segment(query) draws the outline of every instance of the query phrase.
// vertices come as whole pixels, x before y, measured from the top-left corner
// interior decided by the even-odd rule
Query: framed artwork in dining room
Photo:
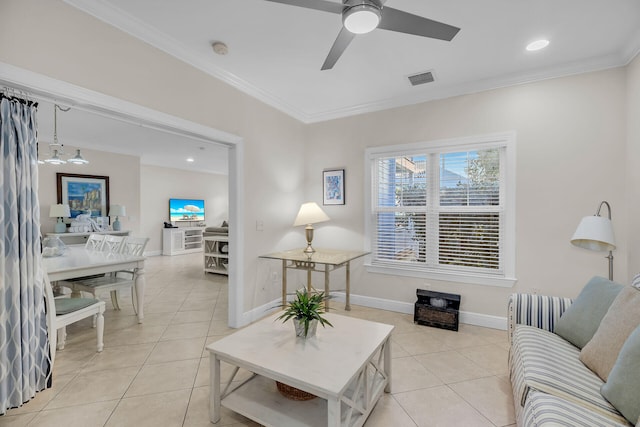
[[[335,169],[333,170],[323,170],[323,205],[345,205],[345,169]]]
[[[92,218],[101,217],[107,217],[109,206],[109,176],[103,176],[62,173],[56,173],[57,183],[57,202],[61,204],[65,204],[69,205],[72,219],[81,214],[85,214],[90,210]]]

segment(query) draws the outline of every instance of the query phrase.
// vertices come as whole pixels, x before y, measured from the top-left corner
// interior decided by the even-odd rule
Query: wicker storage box
[[[456,331],[458,330],[459,320],[460,295],[425,290],[417,289],[417,300],[415,304],[414,319],[414,323],[445,329]]]
[[[287,398],[293,400],[300,401],[304,401],[314,399],[316,396],[312,394],[296,388],[280,382],[276,381],[277,388],[280,393]]]

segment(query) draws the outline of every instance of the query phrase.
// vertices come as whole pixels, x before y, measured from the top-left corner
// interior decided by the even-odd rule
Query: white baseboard
[[[242,318],[242,325],[247,325],[281,309],[281,301],[279,298],[252,309],[248,311],[243,313]]]
[[[359,295],[350,295],[350,302],[355,305],[408,314],[414,314],[414,304],[410,303],[365,296]],[[459,319],[460,323],[502,330],[507,330],[507,318],[477,313],[460,311],[460,315]],[[248,324],[260,319],[266,315],[274,312],[280,309],[280,298],[274,300],[243,313],[243,324]],[[332,292],[332,303],[335,301],[345,302],[346,298],[344,292]]]
[[[352,294],[350,300],[352,304],[373,308],[408,314],[414,314],[414,303],[410,303]],[[459,319],[460,323],[503,330],[507,330],[507,318],[503,317],[471,312],[459,311]],[[332,300],[345,301],[345,294],[342,292],[332,292]]]

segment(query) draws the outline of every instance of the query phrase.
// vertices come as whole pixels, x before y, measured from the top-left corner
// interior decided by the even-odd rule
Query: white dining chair
[[[100,249],[103,252],[116,253],[120,253],[125,237],[116,235],[105,235],[103,243]]]
[[[136,271],[122,270],[97,277],[69,282],[72,286],[73,292],[86,292],[91,294],[95,297],[104,292],[110,292],[112,304],[115,310],[120,310],[118,295],[118,291],[122,289],[131,289],[132,303],[135,312],[137,315],[137,296],[133,289],[134,282],[136,277]],[[117,243],[117,239],[105,239],[102,250],[106,252],[106,248],[113,248],[118,247],[118,252],[112,252],[127,255],[141,256],[143,253],[149,238],[144,238],[113,236],[107,236],[110,238],[117,237],[121,237],[121,241]]]
[[[91,251],[100,251],[102,250],[106,235],[102,234],[92,233],[87,237],[87,241],[85,243],[85,249]],[[76,291],[74,289],[73,283],[77,281],[90,279],[95,277],[99,277],[103,275],[92,275],[90,276],[86,276],[68,279],[68,280],[59,281],[54,285],[56,285],[56,289],[60,289],[60,287],[65,287],[71,289],[72,297],[80,297],[80,294]]]
[[[93,233],[89,235],[85,244],[85,249],[90,250],[97,251],[101,250],[106,235],[102,234],[99,234]]]
[[[45,298],[45,303],[47,314],[47,325],[50,345],[51,361],[53,366],[55,359],[56,350],[60,350],[64,349],[66,338],[66,326],[89,317],[94,317],[94,327],[96,328],[97,342],[97,351],[102,352],[104,345],[103,341],[104,327],[104,319],[103,314],[105,310],[105,302],[91,298],[82,298],[54,297],[51,284],[47,276],[44,276]]]

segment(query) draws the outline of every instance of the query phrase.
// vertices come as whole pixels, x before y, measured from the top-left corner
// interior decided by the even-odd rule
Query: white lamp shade
[[[298,213],[293,226],[298,226],[312,224],[327,221],[330,219],[321,209],[315,202],[307,202],[302,205]]]
[[[124,216],[126,215],[126,211],[125,206],[121,205],[111,205],[110,207],[109,216],[113,217]]]
[[[69,205],[61,204],[57,204],[55,205],[51,205],[49,215],[49,217],[53,217],[58,218],[63,217],[67,218],[70,217],[70,209]]]
[[[582,219],[571,240],[573,245],[583,248],[596,251],[611,251],[616,249],[613,228],[611,220],[605,217],[597,216],[587,216]]]

